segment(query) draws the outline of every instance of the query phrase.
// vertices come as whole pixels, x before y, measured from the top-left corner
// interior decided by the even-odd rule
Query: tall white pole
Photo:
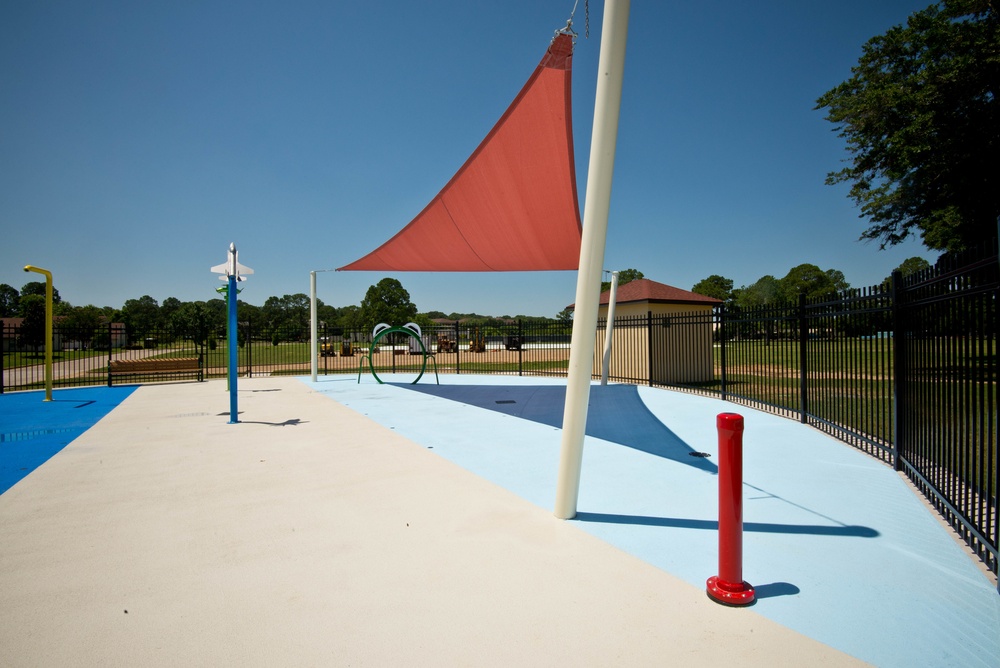
[[[53,277],[51,272],[45,269],[31,265],[25,265],[24,271],[42,274],[45,278],[45,308],[44,341],[45,348],[44,361],[45,403],[52,401],[53,381],[53,353],[54,339],[53,335],[54,299]]]
[[[318,368],[318,346],[317,339],[318,333],[316,283],[316,271],[310,271],[310,322],[311,334],[310,338],[311,344],[311,378],[312,382],[317,382]]]
[[[599,305],[599,298],[606,239],[624,67],[630,0],[607,0],[605,4],[590,158],[585,203],[579,267],[563,423],[561,450],[554,514],[560,519],[570,519],[576,515],[582,464],[583,450]]]
[[[616,297],[618,285],[619,272],[615,271],[612,274],[606,326],[604,351],[602,369],[601,385],[606,386],[608,381],[609,375],[610,360],[612,351],[612,344],[616,303]]]

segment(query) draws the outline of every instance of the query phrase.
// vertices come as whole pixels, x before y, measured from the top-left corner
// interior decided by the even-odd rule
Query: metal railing
[[[997,570],[997,548],[1000,543],[1000,524],[998,520],[997,385],[997,300],[1000,277],[995,246],[941,262],[932,269],[898,281],[897,422],[895,466],[913,481],[980,557]]]

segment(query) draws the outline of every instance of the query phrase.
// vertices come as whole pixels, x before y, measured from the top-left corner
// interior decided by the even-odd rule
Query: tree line
[[[62,332],[70,338],[86,340],[111,323],[123,323],[130,343],[134,343],[169,332],[203,342],[211,340],[226,328],[228,303],[222,297],[205,301],[183,302],[171,296],[160,302],[148,295],[126,301],[121,308],[73,305],[61,299],[58,290],[53,288],[53,310]],[[461,321],[468,325],[486,325],[492,320],[520,320],[527,323],[556,322],[568,324],[573,314],[565,309],[552,318],[527,316],[487,316],[471,313],[419,312],[406,290],[397,279],[385,278],[369,288],[360,304],[336,307],[317,300],[317,318],[323,330],[338,336],[348,332],[365,332],[382,322],[398,324],[414,322],[427,329],[441,320]],[[780,279],[767,274],[751,284],[735,288],[733,280],[717,274],[711,275],[691,286],[693,292],[722,300],[727,306],[746,309],[798,299],[800,293],[811,299],[829,297],[850,288],[842,272],[834,269],[824,270],[813,264],[799,264]],[[269,297],[261,307],[237,301],[237,316],[242,325],[241,336],[257,337],[267,333],[278,340],[306,340],[310,332],[310,300],[306,294],[297,294]],[[21,336],[35,345],[41,342],[45,313],[45,282],[28,282],[19,291],[6,284],[0,284],[0,317],[23,317]],[[904,275],[931,267],[926,260],[913,256],[897,267]],[[643,272],[630,268],[619,272],[619,286],[645,277]],[[601,290],[608,290],[611,283],[605,282]]]
[[[226,329],[228,306],[224,297],[204,301],[184,302],[171,296],[160,302],[148,295],[125,301],[121,308],[73,305],[63,300],[57,289],[53,288],[53,313],[64,336],[74,340],[91,341],[95,335],[101,337],[111,323],[123,323],[130,344],[141,343],[147,338],[163,336],[185,337],[207,345]],[[336,335],[352,332],[370,332],[375,325],[382,322],[397,324],[415,322],[425,328],[433,326],[438,319],[460,320],[469,325],[485,324],[496,318],[476,314],[444,313],[440,311],[419,312],[408,292],[397,279],[385,278],[369,288],[360,304],[336,307],[317,299],[317,319],[323,331]],[[260,307],[237,300],[237,318],[241,324],[240,337],[272,336],[275,343],[285,340],[307,340],[310,334],[310,299],[305,293],[269,297]],[[22,317],[18,335],[29,345],[41,345],[45,318],[45,282],[26,283],[20,291],[7,284],[0,284],[0,318]],[[547,322],[553,320],[545,317],[516,316],[524,322]],[[102,339],[94,345],[106,345]]]
[[[823,270],[813,264],[801,264],[794,267],[781,279],[767,274],[751,284],[735,288],[733,280],[714,273],[692,286],[691,290],[699,294],[720,299],[730,308],[750,309],[785,302],[795,302],[801,294],[810,300],[831,298],[851,288],[842,271],[834,269]],[[905,275],[930,268],[931,264],[921,257],[911,257],[894,269]],[[891,275],[882,281],[882,285],[888,285]]]

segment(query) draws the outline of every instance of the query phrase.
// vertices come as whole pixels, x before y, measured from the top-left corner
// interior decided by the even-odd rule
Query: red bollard
[[[707,592],[710,598],[719,603],[732,606],[751,605],[755,600],[754,588],[742,579],[742,436],[744,428],[743,416],[733,413],[722,413],[717,416],[719,451],[719,574],[707,579]]]

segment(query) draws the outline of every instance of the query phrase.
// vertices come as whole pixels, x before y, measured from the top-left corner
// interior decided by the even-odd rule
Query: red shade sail
[[[500,271],[570,270],[578,269],[581,233],[573,149],[571,113],[571,80],[573,41],[570,35],[560,33],[554,38],[542,60],[506,112],[458,172],[416,218],[379,248],[339,270],[467,272]]]

